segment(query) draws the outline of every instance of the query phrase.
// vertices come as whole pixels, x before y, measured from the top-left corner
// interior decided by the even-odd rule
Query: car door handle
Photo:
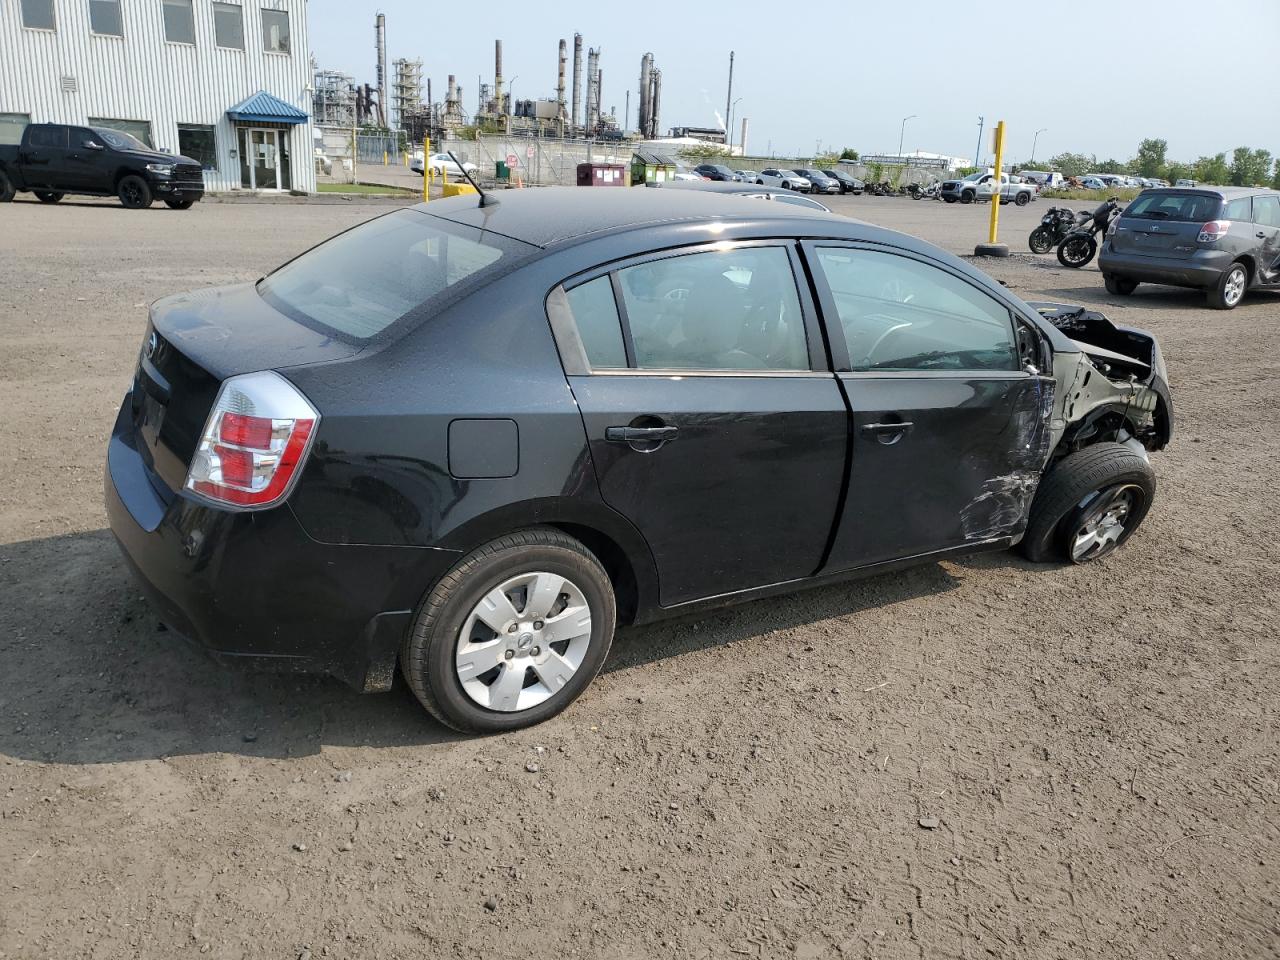
[[[1265,239],[1267,233],[1260,231],[1255,234],[1255,238],[1261,239]]]
[[[678,427],[668,425],[666,426],[648,427],[616,426],[606,428],[605,437],[607,441],[628,443],[637,442],[662,442],[676,439],[678,432]]]
[[[863,432],[872,436],[882,445],[893,445],[900,441],[913,427],[913,422],[901,421],[899,422],[877,423],[864,424],[861,428]]]

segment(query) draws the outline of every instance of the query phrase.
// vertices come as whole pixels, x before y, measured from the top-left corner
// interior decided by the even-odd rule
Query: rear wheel
[[[123,206],[130,209],[141,209],[149,207],[152,202],[152,196],[150,188],[144,179],[136,175],[130,175],[121,179],[118,185],[117,194]]]
[[[1014,202],[1017,206],[1026,206],[1030,201],[1030,194],[1023,192],[1016,195]]]
[[[1097,241],[1090,235],[1073,235],[1066,238],[1058,245],[1057,256],[1062,265],[1073,268],[1081,268],[1088,264],[1094,257],[1097,247]]]
[[[1062,459],[1042,481],[1031,506],[1026,534],[1020,544],[1020,550],[1032,561],[1064,560],[1074,563],[1085,563],[1105,556],[1124,543],[1142,522],[1154,498],[1155,477],[1146,459],[1124,445],[1107,441],[1085,448]]]
[[[6,173],[0,170],[0,202],[8,202],[12,201],[15,195],[16,191]]]
[[[1215,309],[1232,309],[1240,303],[1248,286],[1249,273],[1244,263],[1235,262],[1225,271],[1214,286],[1207,291],[1207,301],[1209,306]]]
[[[1138,286],[1139,282],[1130,278],[1109,274],[1104,276],[1104,284],[1107,291],[1112,294],[1122,296],[1128,296],[1132,294]]]
[[[602,667],[612,642],[616,616],[614,593],[609,578],[594,555],[576,540],[550,528],[536,528],[497,539],[466,555],[429,593],[401,650],[401,670],[417,698],[437,720],[454,729],[479,733],[501,732],[531,725],[556,715],[580,695]]]
[[[35,195],[40,202],[45,203],[56,203],[63,199],[65,194],[61,192],[47,191],[34,191]]]
[[[1047,228],[1041,225],[1031,232],[1028,241],[1029,247],[1033,253],[1042,254],[1049,252],[1053,247],[1053,233]]]
[[[187,210],[193,205],[194,201],[188,200],[164,200],[165,204],[172,209],[177,210]]]

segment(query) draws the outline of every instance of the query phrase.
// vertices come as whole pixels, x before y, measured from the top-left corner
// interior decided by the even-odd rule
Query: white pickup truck
[[[988,170],[971,174],[959,180],[947,180],[942,183],[940,194],[942,199],[949,203],[959,202],[990,201],[994,192],[994,171]],[[1019,178],[1011,178],[1009,174],[1001,173],[1001,203],[1012,202],[1019,206],[1025,205],[1035,198],[1036,189],[1033,184],[1024,182]]]

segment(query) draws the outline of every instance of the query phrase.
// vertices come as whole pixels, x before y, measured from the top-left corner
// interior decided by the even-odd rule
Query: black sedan
[[[855,195],[861,195],[865,188],[865,182],[842,170],[836,169],[823,169],[821,172],[833,179],[840,185],[841,194],[851,193]]]
[[[398,668],[424,706],[448,726],[475,732],[518,728],[553,716],[582,692],[603,665],[616,628],[925,561],[1018,545],[1030,559],[1087,562],[1106,556],[1131,535],[1151,506],[1155,480],[1146,454],[1167,444],[1173,424],[1162,358],[1153,338],[1081,307],[1027,304],[965,263],[921,241],[851,220],[775,202],[678,190],[599,191],[552,188],[449,199],[389,213],[331,239],[255,283],[171,296],[153,305],[134,377],[109,440],[105,489],[111,528],[163,622],[224,659],[339,676],[361,691],[389,690]]]
[[[707,163],[696,166],[694,172],[711,181],[726,182],[740,182],[741,178],[737,172],[724,165]]]

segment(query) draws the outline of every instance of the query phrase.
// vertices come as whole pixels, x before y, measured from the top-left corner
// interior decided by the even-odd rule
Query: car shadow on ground
[[[1140,285],[1134,293],[1128,296],[1118,296],[1108,293],[1100,282],[1096,285],[1073,287],[1048,288],[1032,299],[1047,299],[1102,308],[1112,306],[1165,309],[1184,311],[1201,311],[1206,309],[1205,293],[1200,290],[1145,284]],[[1236,310],[1248,310],[1249,306],[1275,307],[1280,301],[1275,290],[1250,290]]]
[[[401,681],[390,694],[365,696],[330,678],[262,673],[221,665],[159,623],[133,581],[108,530],[0,545],[0,754],[32,761],[77,764],[104,763],[223,752],[254,757],[280,758],[306,756],[332,746],[425,746],[467,739],[432,721]],[[958,582],[937,563],[740,605],[696,619],[688,618],[620,631],[605,671],[626,671],[652,662],[953,589]]]

